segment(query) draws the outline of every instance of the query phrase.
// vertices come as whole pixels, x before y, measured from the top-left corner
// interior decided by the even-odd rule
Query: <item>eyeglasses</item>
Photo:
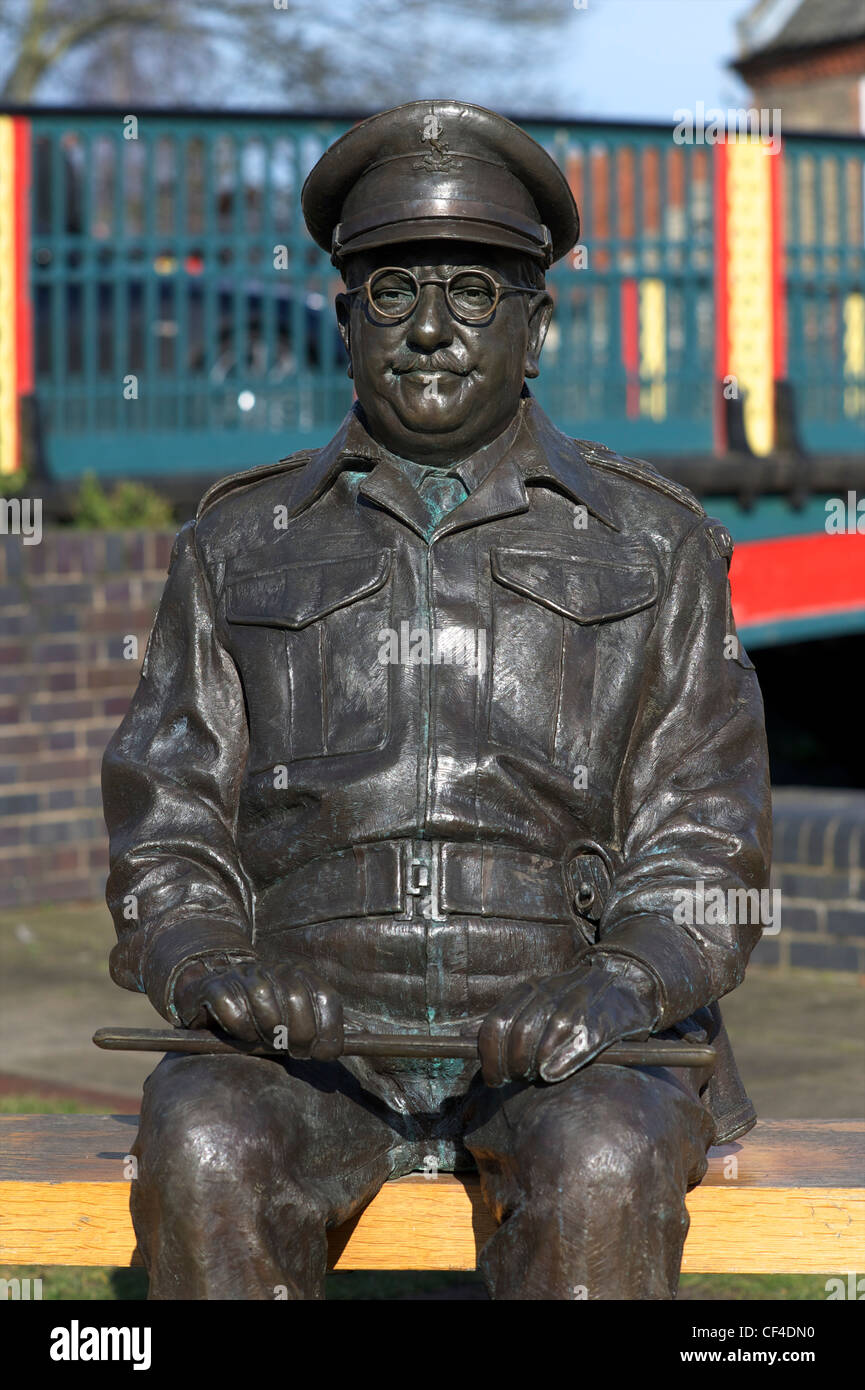
[[[492,317],[501,297],[508,293],[538,294],[537,288],[502,284],[484,270],[460,270],[446,279],[418,279],[411,271],[395,267],[382,267],[375,271],[364,284],[345,291],[349,295],[365,291],[374,318],[383,323],[395,322],[411,315],[418,304],[421,288],[430,284],[443,287],[449,312],[459,321],[472,324],[484,322]]]

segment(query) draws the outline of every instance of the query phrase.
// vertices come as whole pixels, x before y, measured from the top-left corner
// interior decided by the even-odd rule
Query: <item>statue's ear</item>
[[[346,294],[340,293],[335,300],[335,307],[338,330],[345,349],[349,356],[349,362],[347,373],[349,377],[353,376],[351,361],[350,334],[350,298]]]
[[[529,301],[528,338],[526,353],[525,375],[528,379],[539,376],[539,357],[550,325],[553,309],[553,300],[547,292],[540,292]]]

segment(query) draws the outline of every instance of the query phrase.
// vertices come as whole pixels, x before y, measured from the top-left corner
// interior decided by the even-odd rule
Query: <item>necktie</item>
[[[442,518],[455,507],[466,499],[467,491],[461,480],[456,476],[446,474],[431,468],[428,473],[420,482],[417,490],[424,504],[428,515],[427,536],[431,535]]]

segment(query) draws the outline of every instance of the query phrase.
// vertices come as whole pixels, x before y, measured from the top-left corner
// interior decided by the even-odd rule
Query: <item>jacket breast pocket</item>
[[[618,679],[628,653],[638,648],[651,625],[658,592],[655,566],[597,560],[548,551],[498,547],[491,550],[492,594],[492,648],[489,713],[490,742],[528,751],[576,776],[587,760],[595,701],[603,697],[607,707],[616,700]]]
[[[389,736],[391,707],[390,668],[379,661],[380,629],[391,626],[393,551],[376,551],[290,564],[276,570],[244,577],[227,584],[225,614],[241,666],[249,709],[252,766],[262,766],[285,757],[297,759],[368,751],[382,746]]]

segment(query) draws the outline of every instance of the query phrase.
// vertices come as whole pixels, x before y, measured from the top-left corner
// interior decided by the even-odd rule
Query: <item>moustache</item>
[[[458,375],[468,375],[472,369],[470,365],[459,357],[447,352],[442,352],[426,357],[421,357],[414,354],[405,354],[394,358],[391,364],[391,369],[394,374],[404,374],[410,372],[427,372],[431,374],[437,372],[451,372]]]

